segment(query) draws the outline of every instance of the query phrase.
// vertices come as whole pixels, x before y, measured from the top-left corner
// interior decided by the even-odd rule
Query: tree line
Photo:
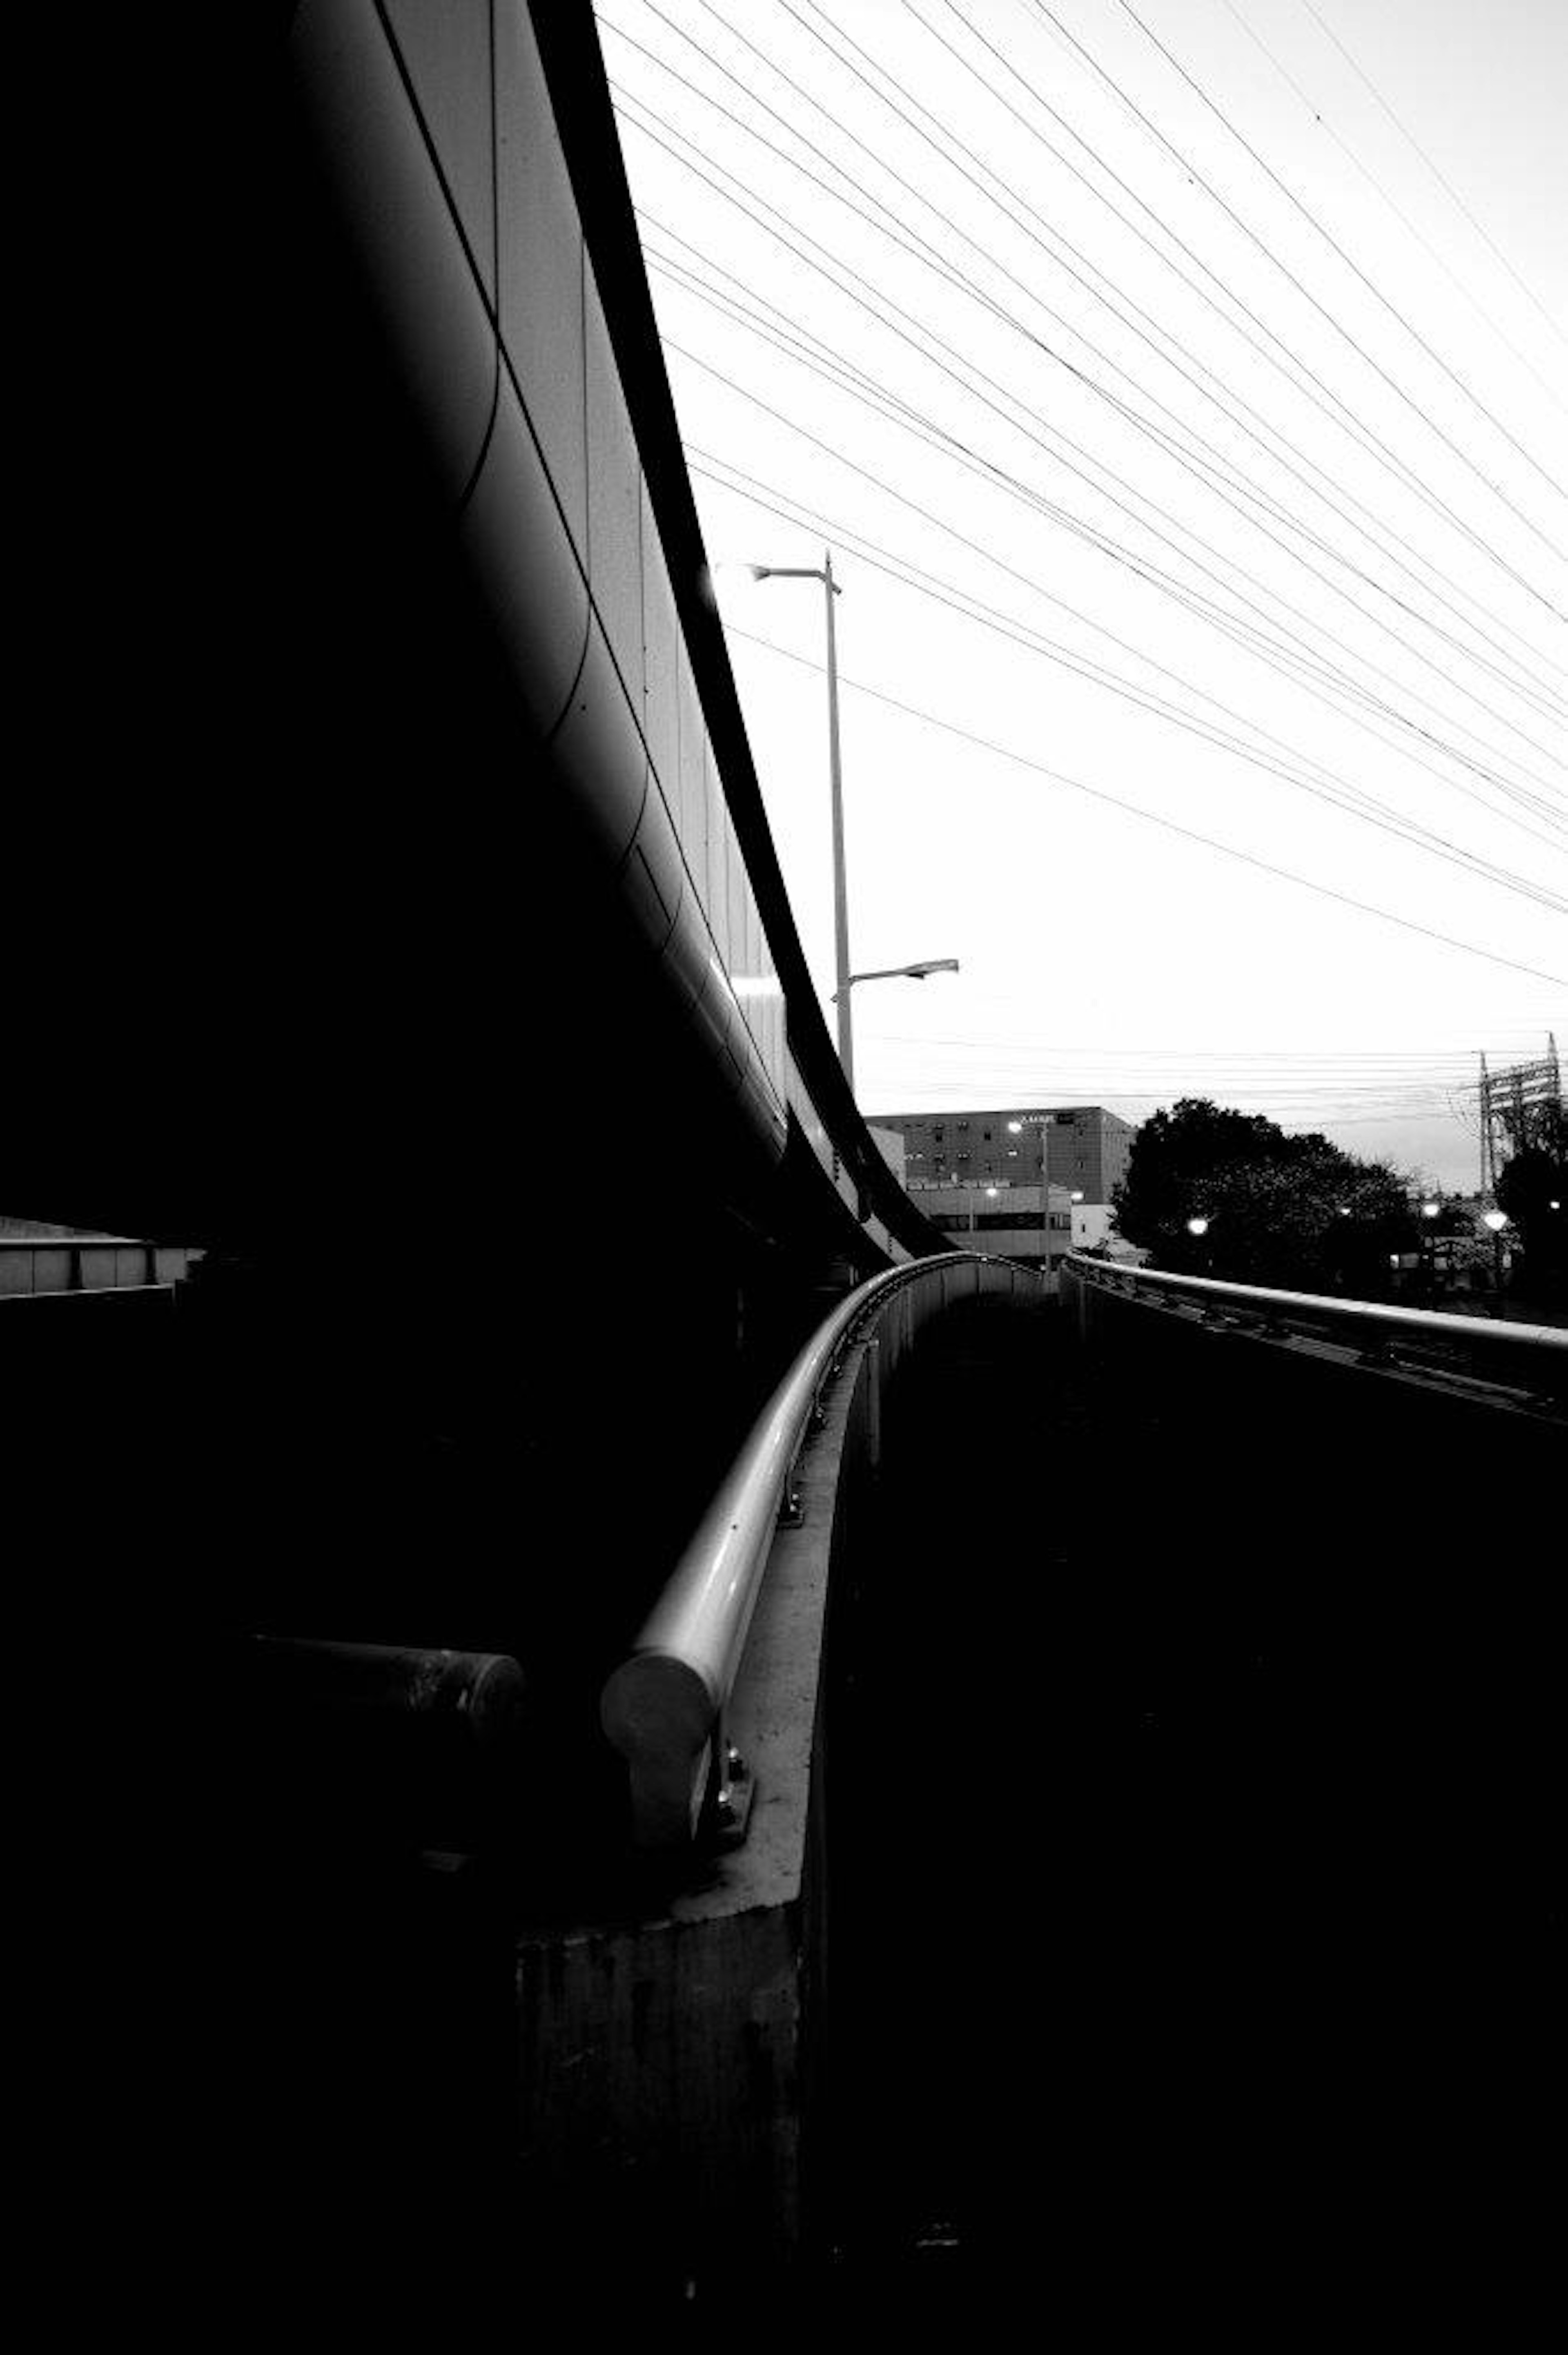
[[[1127,1174],[1114,1195],[1118,1231],[1160,1268],[1283,1288],[1372,1297],[1388,1294],[1393,1260],[1419,1250],[1425,1235],[1467,1230],[1469,1217],[1446,1205],[1430,1222],[1421,1216],[1416,1181],[1388,1164],[1349,1155],[1321,1134],[1288,1135],[1265,1115],[1243,1114],[1190,1096],[1145,1121],[1132,1145]],[[1568,1263],[1568,1121],[1561,1106],[1546,1106],[1536,1117],[1498,1180],[1497,1204],[1510,1217],[1531,1290],[1556,1296],[1563,1288]]]

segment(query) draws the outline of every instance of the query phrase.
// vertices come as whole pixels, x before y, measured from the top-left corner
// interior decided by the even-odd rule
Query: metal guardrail
[[[184,1279],[200,1251],[196,1247],[151,1242],[140,1238],[93,1233],[52,1236],[0,1235],[0,1299],[70,1296],[80,1293],[165,1288]]]
[[[1104,1290],[1142,1297],[1163,1305],[1196,1306],[1213,1323],[1233,1323],[1261,1331],[1330,1338],[1372,1363],[1407,1364],[1413,1371],[1454,1372],[1456,1358],[1477,1378],[1559,1401],[1568,1397],[1568,1329],[1248,1285],[1074,1255],[1064,1263],[1064,1273]]]
[[[634,1841],[642,1848],[677,1848],[691,1842],[705,1805],[722,1833],[742,1829],[750,1785],[745,1764],[725,1740],[724,1721],[777,1528],[800,1518],[795,1473],[805,1444],[821,1419],[821,1398],[864,1325],[902,1288],[968,1266],[995,1266],[1022,1284],[1038,1284],[1037,1273],[989,1254],[956,1252],[933,1255],[874,1276],[848,1295],[807,1343],[765,1406],[626,1658],[609,1678],[601,1700],[601,1724],[630,1768]]]

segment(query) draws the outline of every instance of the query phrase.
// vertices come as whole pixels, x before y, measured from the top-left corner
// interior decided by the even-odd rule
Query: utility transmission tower
[[[1485,1053],[1481,1053],[1479,1088],[1481,1191],[1492,1194],[1499,1169],[1528,1139],[1531,1114],[1541,1107],[1563,1103],[1562,1074],[1554,1034],[1549,1033],[1547,1056],[1489,1074]]]

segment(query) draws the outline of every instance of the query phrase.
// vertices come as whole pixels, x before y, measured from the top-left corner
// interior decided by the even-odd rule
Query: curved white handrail
[[[1230,1305],[1283,1322],[1294,1319],[1338,1329],[1342,1337],[1362,1346],[1380,1342],[1457,1346],[1498,1362],[1506,1357],[1518,1364],[1544,1350],[1548,1383],[1561,1387],[1563,1374],[1556,1361],[1568,1358],[1568,1331],[1548,1327],[1263,1287],[1072,1255],[1063,1262],[1065,1272],[1115,1291],[1151,1290],[1202,1305]]]
[[[1023,1273],[989,1254],[956,1252],[933,1255],[874,1276],[848,1295],[803,1348],[758,1417],[631,1648],[603,1688],[600,1715],[605,1733],[630,1764],[635,1836],[640,1846],[672,1846],[690,1840],[700,1809],[707,1769],[707,1752],[734,1684],[792,1468],[803,1444],[818,1395],[863,1319],[902,1286],[959,1265],[1003,1264],[1016,1276]]]

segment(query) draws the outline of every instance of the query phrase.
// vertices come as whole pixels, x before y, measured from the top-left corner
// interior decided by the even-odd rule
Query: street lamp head
[[[1499,1209],[1494,1209],[1483,1213],[1483,1222],[1491,1232],[1498,1235],[1509,1222],[1507,1215]]]
[[[1007,1124],[1008,1133],[1015,1135],[1022,1135],[1023,1131],[1023,1123],[1017,1120],[1009,1120]]]
[[[1211,1222],[1206,1217],[1196,1216],[1187,1219],[1186,1224],[1187,1231],[1196,1238],[1200,1238],[1207,1232]]]
[[[1438,1215],[1440,1205],[1436,1200],[1424,1201],[1420,1208],[1423,1217],[1430,1220]]]
[[[842,584],[832,580],[830,567],[778,567],[752,564],[740,564],[734,569],[746,572],[757,582],[772,578],[810,579],[825,583],[835,594],[842,594]]]
[[[942,959],[908,964],[894,968],[882,968],[849,975],[844,985],[845,989],[864,982],[883,978],[912,978],[922,980],[933,973],[960,970],[957,959]],[[841,993],[835,989],[832,1002],[837,1003]]]
[[[1070,1199],[1073,1203],[1080,1203],[1085,1199],[1084,1189],[1072,1189]]]

